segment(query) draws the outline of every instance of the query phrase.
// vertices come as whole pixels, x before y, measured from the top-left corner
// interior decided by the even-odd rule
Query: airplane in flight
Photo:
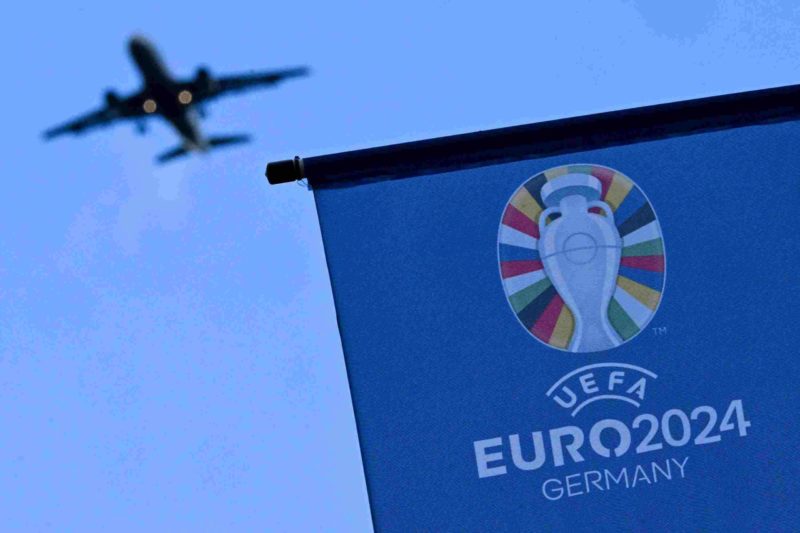
[[[242,134],[205,137],[201,132],[198,119],[205,116],[203,104],[218,97],[258,87],[271,86],[289,78],[306,76],[309,71],[307,67],[299,67],[229,76],[213,76],[206,67],[199,67],[193,79],[177,79],[172,76],[153,45],[145,37],[135,36],[129,40],[128,49],[133,61],[140,72],[143,82],[141,89],[128,97],[121,97],[111,89],[105,93],[105,107],[86,114],[43,132],[44,139],[50,139],[65,134],[79,134],[91,129],[123,120],[134,120],[138,131],[143,134],[147,131],[146,122],[151,117],[160,116],[173,126],[180,136],[182,144],[159,155],[156,160],[163,163],[193,152],[205,152],[214,148],[248,142],[251,136]]]

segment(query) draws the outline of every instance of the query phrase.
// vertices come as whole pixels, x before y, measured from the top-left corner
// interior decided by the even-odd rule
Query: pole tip
[[[296,157],[291,159],[273,162],[268,163],[266,169],[265,173],[269,183],[273,184],[287,183],[299,180],[303,178],[303,166],[301,157]]]

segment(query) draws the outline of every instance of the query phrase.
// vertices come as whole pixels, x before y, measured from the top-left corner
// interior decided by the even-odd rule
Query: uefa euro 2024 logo
[[[498,253],[502,283],[510,305],[522,325],[537,339],[554,348],[572,352],[593,352],[611,349],[631,339],[644,329],[657,310],[663,290],[665,273],[665,259],[661,229],[650,202],[630,178],[608,167],[582,164],[556,167],[533,176],[513,194],[504,211],[498,236]]]
[[[632,339],[646,327],[661,302],[665,276],[665,258],[661,229],[651,204],[634,182],[616,170],[604,166],[583,164],[555,167],[531,177],[515,191],[504,210],[498,236],[498,255],[502,284],[509,303],[520,324],[538,340],[555,349],[583,353],[610,350]],[[646,412],[610,419],[606,410],[599,411],[603,418],[586,427],[576,419],[591,417],[595,401],[615,401],[641,408],[649,385],[658,375],[640,366],[618,362],[600,362],[583,366],[560,377],[545,394],[575,419],[568,425],[473,440],[478,478],[493,478],[546,468],[540,494],[549,501],[618,489],[629,489],[687,477],[689,456],[678,449],[721,442],[735,429],[740,437],[747,437],[750,424],[741,398],[730,400],[724,412],[707,403],[691,409],[671,408],[661,413]],[[654,458],[637,464],[585,463],[588,459],[603,461],[639,455]],[[566,475],[552,470],[571,465]],[[584,471],[575,472],[579,464],[586,464]]]

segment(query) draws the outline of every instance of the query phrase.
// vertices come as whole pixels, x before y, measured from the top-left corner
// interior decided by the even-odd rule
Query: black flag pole
[[[781,122],[800,118],[800,85],[786,86],[613,111],[398,144],[306,158],[302,157],[267,163],[266,175],[270,184],[287,183],[307,178],[312,187],[337,187],[372,181],[401,178],[512,161],[653,140],[738,127]]]

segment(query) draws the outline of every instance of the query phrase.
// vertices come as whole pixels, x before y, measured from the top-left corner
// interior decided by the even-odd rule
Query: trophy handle
[[[550,207],[544,210],[540,213],[539,220],[539,226],[540,234],[544,230],[547,223],[547,217],[555,213],[561,213],[561,210],[556,206]]]
[[[612,224],[615,224],[614,215],[613,211],[609,205],[605,202],[597,200],[599,201],[592,201],[588,203],[588,208],[596,207],[602,209],[606,213],[606,217],[609,218]]]

